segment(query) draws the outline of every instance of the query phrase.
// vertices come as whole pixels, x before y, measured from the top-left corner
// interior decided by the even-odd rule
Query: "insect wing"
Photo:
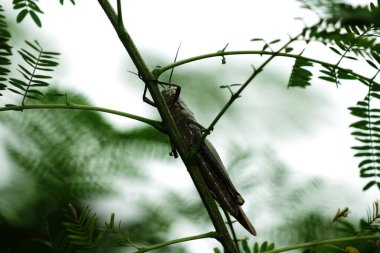
[[[236,204],[241,205],[245,204],[244,203],[244,198],[239,194],[228,175],[228,174],[216,150],[212,144],[211,142],[206,139],[205,138],[203,146],[202,144],[200,150],[201,155],[205,158],[210,166],[212,171],[219,179],[223,184],[229,193],[230,197],[234,200]]]

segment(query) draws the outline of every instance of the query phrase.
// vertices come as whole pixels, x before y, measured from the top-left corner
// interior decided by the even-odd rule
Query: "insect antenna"
[[[177,60],[177,58],[179,53],[180,47],[181,49],[182,42],[180,42],[179,46],[178,46],[174,60],[174,64]],[[169,78],[168,83],[171,84],[172,77],[174,72],[174,68],[172,68],[170,74]]]

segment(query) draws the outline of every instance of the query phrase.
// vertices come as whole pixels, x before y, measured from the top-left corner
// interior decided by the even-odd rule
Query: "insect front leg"
[[[156,80],[152,80],[155,82],[162,85],[166,85],[170,87],[176,87],[176,91],[175,95],[171,99],[170,103],[168,103],[168,105],[169,107],[175,103],[178,99],[181,91],[181,87],[179,85],[165,82],[160,81]],[[146,96],[146,95],[148,88],[146,83],[145,85],[143,95],[143,101],[152,106],[156,107],[155,103],[150,99]],[[166,102],[168,102],[167,100]]]
[[[179,85],[163,82],[157,80],[153,80],[157,83],[161,85],[167,85],[171,87],[175,87],[175,90],[172,94],[169,89],[164,89],[162,93],[167,104],[169,108],[169,109],[178,101],[181,89]],[[156,107],[156,104],[146,96],[147,90],[147,85],[145,85],[143,95],[143,101],[155,107]],[[174,156],[175,158],[179,158],[178,153],[174,145],[172,140],[170,138],[170,141],[172,149],[169,154],[171,155],[169,156]],[[167,94],[171,94],[169,96],[165,95]]]
[[[147,84],[145,84],[143,95],[143,101],[148,104],[154,107],[156,107],[155,103],[147,97],[146,98],[147,88]]]

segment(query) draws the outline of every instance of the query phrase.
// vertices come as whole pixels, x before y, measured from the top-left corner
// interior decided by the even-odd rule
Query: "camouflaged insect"
[[[244,212],[241,207],[244,203],[244,199],[237,191],[228,175],[222,162],[217,152],[211,143],[206,138],[195,157],[196,161],[207,184],[214,197],[221,207],[234,217],[240,224],[248,230],[251,234],[256,235],[256,231]],[[193,113],[189,109],[179,95],[177,91],[178,87],[170,87],[162,91],[162,94],[169,108],[177,127],[184,139],[187,146],[191,148],[195,146],[201,138],[205,128],[198,123],[195,118]],[[171,151],[175,154],[175,150]]]

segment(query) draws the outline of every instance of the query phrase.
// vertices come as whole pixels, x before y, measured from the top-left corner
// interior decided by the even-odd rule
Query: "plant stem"
[[[167,133],[166,129],[163,126],[161,122],[145,118],[140,116],[106,108],[92,106],[69,103],[70,104],[37,104],[23,105],[17,106],[15,105],[3,107],[0,108],[0,111],[21,111],[31,109],[74,109],[81,110],[98,111],[121,116],[136,120],[147,124],[152,126],[161,132]]]
[[[369,78],[343,67],[336,66],[336,62],[334,64],[312,58],[302,56],[298,54],[280,53],[269,51],[247,50],[242,50],[240,51],[229,51],[219,52],[201,55],[181,60],[163,67],[155,69],[153,73],[158,77],[163,73],[171,69],[188,63],[197,61],[209,58],[226,56],[227,55],[276,55],[276,56],[300,59],[318,64],[327,66],[338,69],[344,71],[349,71],[352,75],[357,77],[358,79],[362,79],[370,82],[372,78]],[[372,83],[377,84],[375,85],[380,85],[379,83],[373,81]]]
[[[169,241],[156,244],[146,247],[139,248],[139,249],[133,252],[134,253],[141,253],[165,247],[169,245],[195,240],[209,238],[217,238],[217,233],[213,231],[211,232],[210,232],[194,236],[191,236],[177,239]]]
[[[334,244],[342,242],[353,241],[360,240],[364,240],[379,239],[380,235],[371,235],[369,236],[356,236],[340,238],[336,239],[332,239],[317,241],[315,241],[304,243],[293,245],[281,248],[263,252],[261,253],[275,253],[284,252],[288,251],[307,247],[311,247],[321,245]]]
[[[206,138],[214,128],[216,124],[232,104],[236,99],[240,97],[240,95],[243,91],[259,73],[261,73],[266,65],[270,63],[275,57],[279,55],[280,52],[288,46],[300,36],[303,34],[303,31],[293,38],[290,38],[288,42],[283,45],[278,51],[272,53],[269,58],[264,61],[256,70],[255,68],[253,72],[250,76],[239,89],[236,93],[232,94],[229,100],[219,113],[217,115],[214,119],[210,125],[204,132],[201,138],[198,143],[192,151],[192,155],[195,155]]]
[[[237,250],[230,236],[214,200],[197,165],[193,159],[191,159],[189,148],[186,145],[183,138],[180,133],[175,124],[167,106],[157,86],[156,77],[151,73],[130,36],[123,25],[122,27],[118,22],[118,18],[114,10],[108,1],[109,0],[98,0],[99,3],[111,22],[120,40],[124,46],[132,60],[138,70],[139,75],[147,87],[163,121],[163,125],[166,127],[171,140],[176,148],[188,170],[196,187],[212,221],[218,236],[216,238],[220,241],[224,248],[225,252],[230,253],[237,253]]]

